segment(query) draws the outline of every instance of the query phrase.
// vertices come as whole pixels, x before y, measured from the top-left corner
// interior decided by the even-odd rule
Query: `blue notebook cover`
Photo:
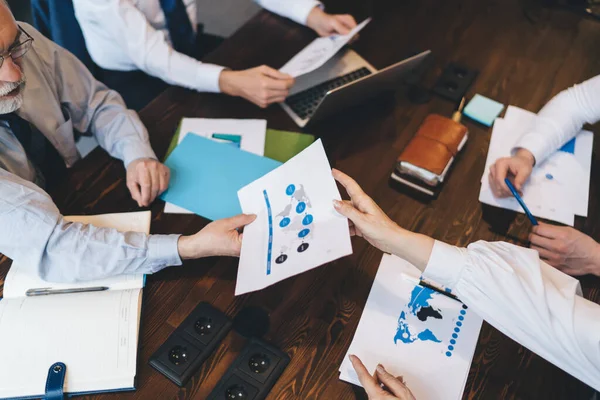
[[[184,208],[210,220],[215,220],[234,216],[242,212],[237,195],[238,190],[281,165],[279,162],[244,151],[230,145],[216,142],[194,134],[188,134],[169,156],[164,164],[171,169],[171,177],[169,189],[160,196],[165,201]]]

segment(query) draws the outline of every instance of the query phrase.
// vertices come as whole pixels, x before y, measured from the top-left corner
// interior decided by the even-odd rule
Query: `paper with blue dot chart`
[[[321,141],[318,140],[284,164],[238,191],[238,196],[243,212],[257,215],[256,220],[244,228],[243,238],[235,294],[238,295],[259,290],[285,279],[317,267],[352,253],[349,228],[347,219],[336,212],[333,206],[333,199],[342,200],[331,172],[331,168]]]
[[[352,353],[361,359],[371,374],[374,370],[380,362],[393,376],[401,376],[417,399],[461,399],[473,357],[483,320],[460,302],[413,282],[420,278],[421,272],[411,264],[395,256],[385,254],[382,259],[353,340],[340,368],[340,379],[356,385],[360,383],[348,358]]]
[[[586,217],[588,212],[593,142],[594,136],[592,132],[584,130],[578,133],[575,138],[534,168],[530,177],[524,186],[522,198],[534,216],[560,222],[573,227],[576,215]],[[499,158],[510,156],[519,139],[524,135],[535,130],[538,123],[537,115],[529,111],[512,106],[508,106],[504,119],[498,117],[494,123],[486,162],[481,181],[479,201],[486,204],[523,213],[523,209],[514,197],[496,198],[491,189],[488,178],[490,166]]]

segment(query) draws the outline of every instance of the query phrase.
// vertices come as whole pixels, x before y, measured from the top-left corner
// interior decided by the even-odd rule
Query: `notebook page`
[[[55,362],[64,362],[67,367],[65,391],[70,393],[86,391],[113,390],[127,388],[133,388],[136,368],[141,299],[142,289],[131,290],[58,295],[12,299],[3,299],[0,303],[0,342],[5,344],[0,353],[2,359],[11,361],[0,363],[0,398],[43,395],[48,369]]]
[[[4,298],[13,298],[24,297],[27,290],[35,288],[43,288],[62,289],[106,286],[113,290],[121,290],[139,288],[144,287],[144,275],[120,275],[99,280],[73,283],[50,283],[41,279],[38,273],[37,267],[14,261],[7,275],[4,288]],[[113,228],[123,232],[131,231],[149,233],[151,220],[151,211],[109,214],[89,216],[64,216],[65,220],[82,223],[104,228]]]

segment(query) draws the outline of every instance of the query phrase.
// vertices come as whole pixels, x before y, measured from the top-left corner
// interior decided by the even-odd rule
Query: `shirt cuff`
[[[212,64],[201,63],[198,69],[197,73],[196,86],[196,90],[201,92],[220,93],[221,91],[219,84],[219,78],[221,73],[225,68],[225,67]]]
[[[423,277],[427,280],[435,282],[449,289],[454,289],[461,276],[466,264],[466,250],[436,240],[433,247],[429,261],[423,273]]]
[[[531,152],[535,159],[535,164],[538,165],[542,163],[548,155],[545,140],[536,132],[531,132],[521,137],[517,142],[511,152],[514,155],[518,149],[522,148]]]
[[[144,158],[148,158],[157,160],[157,158],[149,143],[141,142],[137,142],[135,143],[131,143],[125,146],[123,150],[123,161],[126,169],[130,163],[138,159]]]
[[[153,274],[169,266],[178,266],[182,265],[182,261],[179,255],[177,245],[180,235],[150,235],[148,243],[148,256],[147,260]]]
[[[324,9],[323,4],[319,1],[308,0],[306,1],[295,1],[289,5],[289,13],[287,17],[294,21],[303,25],[306,25],[307,19],[309,15],[313,8],[318,7]]]

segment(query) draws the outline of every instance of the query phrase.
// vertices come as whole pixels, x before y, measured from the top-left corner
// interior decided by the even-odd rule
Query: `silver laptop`
[[[344,49],[317,70],[297,78],[296,82],[289,95],[281,105],[299,127],[304,127],[310,122],[317,121],[342,109],[359,103],[384,91],[396,89],[406,76],[421,64],[424,59],[430,54],[430,49],[379,71],[354,51],[349,49]]]

